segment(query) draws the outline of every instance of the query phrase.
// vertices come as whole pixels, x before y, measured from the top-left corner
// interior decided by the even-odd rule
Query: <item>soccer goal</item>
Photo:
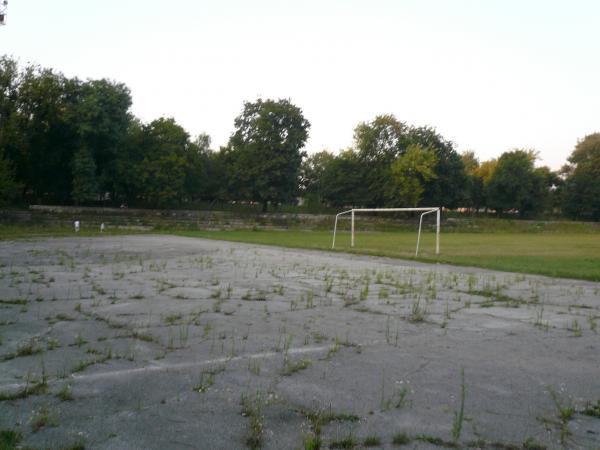
[[[341,216],[350,214],[351,220],[351,247],[354,247],[355,243],[355,214],[358,213],[383,212],[421,212],[420,217],[416,245],[415,256],[418,256],[421,234],[423,218],[425,215],[436,213],[436,254],[440,254],[440,225],[441,207],[420,207],[418,208],[358,208],[345,211],[338,213],[335,217],[335,221],[333,235],[332,249],[335,248],[335,243],[338,220]]]

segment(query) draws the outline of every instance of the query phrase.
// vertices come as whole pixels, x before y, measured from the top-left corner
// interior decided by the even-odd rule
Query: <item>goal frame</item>
[[[343,215],[350,214],[351,216],[351,247],[355,247],[355,213],[360,212],[422,212],[420,216],[419,223],[415,254],[415,258],[418,256],[422,226],[423,216],[436,212],[436,255],[439,255],[440,251],[440,229],[441,207],[414,207],[412,208],[355,208],[338,213],[335,217],[333,236],[332,249],[334,249],[338,222],[338,218]]]

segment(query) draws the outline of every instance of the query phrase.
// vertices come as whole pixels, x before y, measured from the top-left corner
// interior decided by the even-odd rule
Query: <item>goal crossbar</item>
[[[426,215],[436,213],[436,256],[440,251],[440,223],[441,207],[414,207],[412,208],[356,208],[340,212],[337,215],[336,213],[333,234],[332,250],[335,248],[335,244],[338,220],[341,216],[349,214],[351,215],[351,247],[354,247],[355,243],[355,213],[360,212],[421,212],[419,221],[419,225],[416,245],[415,256],[418,256],[419,250],[423,218]]]

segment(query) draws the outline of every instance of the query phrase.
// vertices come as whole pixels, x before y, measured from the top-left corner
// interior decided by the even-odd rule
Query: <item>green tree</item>
[[[205,194],[205,198],[214,202],[232,200],[235,196],[231,196],[232,192],[230,188],[229,176],[230,172],[228,164],[229,158],[228,150],[225,146],[218,151],[212,151],[207,154],[206,163],[206,170],[207,176],[204,184]]]
[[[461,154],[461,158],[465,169],[466,177],[466,193],[463,205],[477,210],[485,204],[484,187],[483,177],[479,173],[481,166],[473,151],[466,151]]]
[[[436,163],[434,170],[436,176],[424,182],[424,203],[452,207],[460,206],[466,196],[467,180],[462,159],[454,149],[452,142],[445,139],[431,127],[413,127],[399,121],[392,115],[376,116],[373,121],[360,123],[355,130],[354,136],[355,146],[362,163],[361,168],[361,183],[368,188],[361,203],[367,206],[378,206],[395,205],[397,199],[390,197],[394,183],[391,173],[391,165],[400,156],[404,154],[411,144],[430,149],[435,153]]]
[[[364,164],[362,160],[356,152],[351,149],[342,152],[328,163],[325,167],[321,180],[322,195],[325,202],[331,206],[341,207],[342,206],[358,206],[362,205],[365,198],[368,198],[368,188],[363,182],[363,176],[362,172]]]
[[[96,200],[98,196],[98,185],[96,179],[96,165],[91,153],[86,147],[83,147],[74,155],[72,164],[73,184],[72,192],[71,196],[76,205],[83,204]]]
[[[18,66],[17,61],[6,56],[0,56],[0,63],[0,188],[0,203],[4,205],[9,204],[21,194],[14,190],[24,187],[15,181],[20,178],[21,173],[16,171],[23,166],[16,163],[22,155],[23,142],[25,137],[20,126],[19,99],[19,88],[21,81],[21,76]]]
[[[427,126],[421,127],[411,127],[409,131],[409,139],[410,143],[419,145],[423,148],[432,149],[436,157],[436,164],[434,170],[436,177],[429,180],[425,185],[425,191],[423,195],[423,203],[429,206],[443,206],[451,208],[461,206],[467,196],[467,178],[463,162],[460,156],[454,148],[454,144],[436,132],[434,128]]]
[[[10,204],[14,201],[19,198],[22,187],[15,179],[14,170],[10,161],[4,156],[1,147],[0,149],[0,206],[5,206]]]
[[[502,154],[498,160],[496,167],[489,181],[486,191],[487,205],[495,210],[500,214],[507,210],[517,210],[521,217],[543,210],[547,204],[549,188],[545,170],[535,169],[534,164],[537,155],[532,150],[514,150]]]
[[[418,206],[425,190],[424,184],[436,177],[434,170],[436,163],[436,157],[434,152],[430,149],[425,149],[415,144],[410,144],[403,155],[399,156],[391,165],[391,171],[393,183],[391,196],[397,198],[397,206],[404,205],[412,207]]]
[[[129,112],[131,104],[131,97],[129,89],[123,84],[103,79],[99,80],[90,80],[79,84],[76,104],[72,111],[72,115],[67,118],[77,132],[80,147],[84,146],[89,149],[96,165],[96,176],[99,189],[104,193],[108,192],[114,196],[116,183],[116,161],[119,150],[125,139],[132,118]]]
[[[230,179],[235,181],[230,187],[239,200],[257,201],[263,205],[265,211],[269,203],[290,202],[298,192],[298,175],[304,153],[302,149],[308,137],[309,123],[302,114],[302,110],[287,100],[266,100],[258,99],[255,103],[245,102],[243,111],[235,120],[235,131],[229,140],[229,144],[224,156],[229,162]]]
[[[396,119],[394,115],[381,115],[369,122],[362,122],[354,129],[354,141],[358,157],[362,163],[358,168],[361,180],[358,182],[367,188],[361,191],[366,195],[358,201],[365,206],[381,206],[393,204],[395,199],[389,197],[391,178],[391,165],[399,156],[403,154],[410,143],[409,137],[410,127]]]
[[[24,182],[29,198],[39,202],[49,202],[68,203],[72,190],[72,171],[68,169],[71,165],[74,153],[81,147],[77,128],[76,115],[74,111],[79,100],[79,80],[69,79],[60,73],[34,66],[27,66],[22,74],[19,89],[19,127],[24,137],[18,150],[20,156],[11,159],[15,161],[18,178]]]
[[[562,210],[569,217],[586,220],[600,220],[600,133],[594,133],[579,141],[569,158],[569,164],[564,169],[566,176],[563,192]]]
[[[142,139],[141,148],[143,152],[141,161],[136,164],[135,169],[140,183],[141,195],[145,202],[153,206],[161,207],[174,205],[182,201],[185,196],[185,186],[187,162],[186,157],[189,144],[189,134],[171,118],[159,118],[142,127]]]
[[[131,104],[130,94],[126,86],[106,80],[90,80],[83,82],[75,78],[67,78],[61,73],[35,65],[28,65],[20,70],[16,61],[7,57],[0,57],[0,147],[14,165],[16,179],[21,182],[30,201],[66,203],[70,201],[74,185],[80,185],[82,180],[73,181],[73,169],[75,154],[84,146],[93,159],[96,169],[94,176],[100,192],[112,192],[117,171],[115,165],[116,156],[125,136],[131,117],[128,111]]]
[[[211,190],[210,169],[210,146],[211,140],[209,135],[205,134],[199,134],[194,141],[189,143],[186,147],[185,153],[186,161],[184,190],[186,196],[189,201],[211,199],[209,195]]]
[[[140,168],[144,157],[145,134],[144,129],[144,125],[137,119],[130,121],[127,131],[123,140],[120,144],[118,153],[115,160],[115,178],[113,200],[121,204],[129,204],[134,205],[143,203],[142,193],[143,193],[144,182]]]
[[[300,178],[301,192],[305,197],[308,205],[320,205],[324,202],[323,181],[324,174],[328,169],[328,165],[335,159],[334,155],[324,149],[323,151],[311,155],[302,162],[300,170]]]

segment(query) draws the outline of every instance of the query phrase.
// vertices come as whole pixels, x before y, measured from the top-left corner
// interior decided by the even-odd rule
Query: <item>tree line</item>
[[[337,154],[321,151],[308,156],[304,148],[311,126],[300,109],[288,100],[259,100],[244,103],[242,111],[234,120],[234,128],[228,143],[216,151],[211,148],[210,136],[203,134],[193,137],[172,118],[158,118],[146,124],[131,114],[131,94],[127,86],[116,81],[70,78],[57,71],[31,64],[21,68],[14,58],[3,56],[0,60],[0,204],[46,203],[88,205],[120,205],[159,207],[193,206],[201,202],[257,202],[266,210],[270,205],[293,204],[300,198],[314,208],[354,206],[358,207],[441,206],[479,211],[509,212],[527,217],[548,213],[589,220],[600,220],[600,133],[588,135],[579,142],[563,168],[558,171],[536,166],[536,153],[528,149],[513,149],[489,161],[479,161],[473,152],[458,153],[453,143],[428,126],[416,127],[400,121],[392,115],[381,115],[355,126],[353,146]]]

